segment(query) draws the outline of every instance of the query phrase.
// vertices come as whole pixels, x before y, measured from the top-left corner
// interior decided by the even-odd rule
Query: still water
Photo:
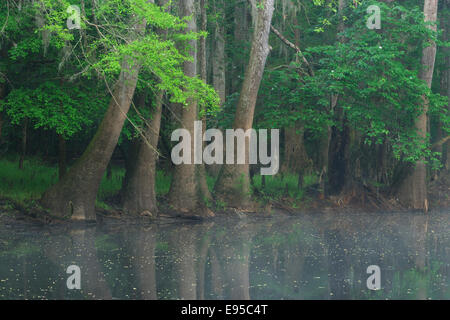
[[[0,299],[450,299],[450,216],[448,212],[434,212],[428,215],[410,213],[380,214],[343,214],[321,213],[281,219],[221,219],[205,223],[174,222],[149,224],[108,222],[96,226],[48,227],[5,225],[0,225]],[[375,291],[367,289],[367,268],[372,265],[379,266],[381,273],[381,290]],[[73,264],[81,269],[81,290],[68,290],[66,269]]]

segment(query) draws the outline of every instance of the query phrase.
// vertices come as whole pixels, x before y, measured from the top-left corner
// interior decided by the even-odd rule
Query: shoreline
[[[59,217],[51,215],[44,209],[40,206],[38,201],[34,200],[28,200],[23,203],[10,198],[4,197],[0,198],[0,222],[22,222],[41,225],[70,225],[74,224],[91,225],[99,225],[107,221],[141,223],[145,224],[149,223],[172,222],[176,223],[181,222],[212,222],[225,219],[243,219],[250,218],[265,219],[288,218],[304,215],[327,213],[340,215],[345,214],[354,214],[360,212],[364,212],[370,214],[401,213],[410,212],[426,214],[433,214],[433,212],[450,211],[449,201],[444,201],[445,205],[436,206],[431,202],[430,210],[427,212],[420,210],[408,209],[395,202],[390,208],[384,207],[377,207],[373,205],[363,206],[352,204],[343,204],[341,197],[334,197],[332,196],[327,199],[316,199],[303,208],[296,208],[285,205],[277,201],[268,201],[264,207],[259,207],[254,210],[240,210],[236,208],[227,208],[214,211],[214,216],[205,217],[193,214],[181,213],[170,209],[164,204],[160,206],[160,209],[156,217],[147,214],[135,215],[125,213],[118,208],[114,208],[110,210],[102,208],[96,207],[97,221],[78,221]],[[430,194],[430,199],[438,196]]]

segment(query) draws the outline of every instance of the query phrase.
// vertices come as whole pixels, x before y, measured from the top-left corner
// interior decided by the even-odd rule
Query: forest
[[[449,0],[196,0],[1,0],[0,5],[0,212],[4,215],[21,213],[27,217],[44,221],[97,221],[102,217],[122,218],[143,217],[150,219],[167,216],[201,219],[223,216],[297,214],[324,210],[341,212],[346,210],[423,212],[450,207],[450,83]],[[184,161],[174,161],[174,154]]]

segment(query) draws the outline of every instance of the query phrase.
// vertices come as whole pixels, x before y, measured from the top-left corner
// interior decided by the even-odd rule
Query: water
[[[139,223],[109,223],[86,227],[39,227],[27,225],[0,225],[0,299],[263,299],[450,299],[450,221],[448,212],[427,215],[408,213],[386,214],[347,214],[323,213],[283,219],[223,219],[206,223],[160,223],[143,225]],[[367,268],[371,265],[378,265],[381,271],[381,290],[375,291],[367,289]],[[69,290],[66,283],[69,276],[65,271],[69,265],[78,265],[81,271],[81,290]]]

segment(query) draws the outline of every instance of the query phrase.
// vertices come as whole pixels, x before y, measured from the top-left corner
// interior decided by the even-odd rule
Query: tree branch
[[[444,144],[448,141],[450,140],[450,136],[448,136],[436,142],[432,145],[432,149],[436,148]]]
[[[286,45],[297,52],[301,57],[303,61],[307,66],[309,71],[309,73],[311,76],[315,76],[314,70],[308,61],[305,57],[300,48],[293,43],[291,42],[282,35],[276,28],[271,25],[271,29],[274,34]]]

